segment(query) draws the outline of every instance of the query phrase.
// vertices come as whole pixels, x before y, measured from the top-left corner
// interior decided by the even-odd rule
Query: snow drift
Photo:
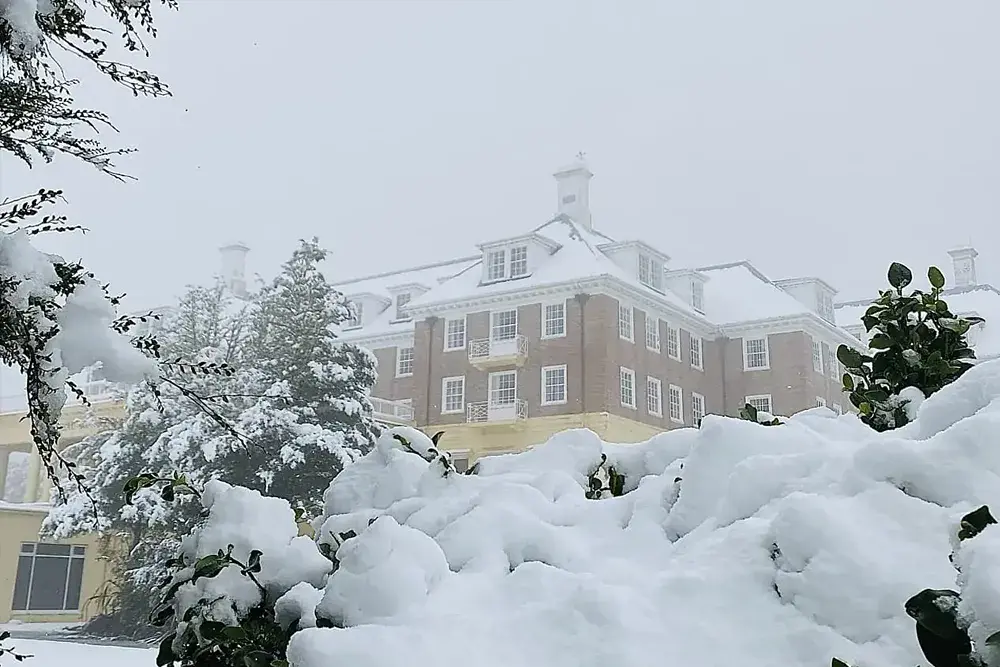
[[[818,407],[773,428],[721,417],[706,417],[701,429],[674,430],[637,445],[612,445],[586,430],[567,431],[526,453],[483,460],[478,475],[443,474],[444,467],[398,447],[392,434],[405,435],[417,450],[430,447],[427,437],[409,428],[384,433],[376,450],[343,471],[326,490],[326,514],[315,521],[318,542],[337,546],[334,536],[352,529],[358,534],[338,547],[339,569],[327,576],[319,569],[279,601],[284,620],[304,619],[288,650],[293,667],[434,665],[438,667],[562,666],[826,666],[834,655],[856,665],[909,667],[924,662],[903,603],[923,588],[957,588],[957,573],[948,560],[959,517],[983,503],[1000,508],[1000,362],[983,363],[921,405],[916,421],[894,432],[878,434],[854,419]],[[975,637],[1000,629],[1000,532],[998,528],[961,553],[958,561],[975,566],[963,574],[965,606]],[[211,495],[209,529],[232,533],[233,525],[267,515],[271,535],[285,512],[274,512],[272,499],[220,491]],[[603,454],[626,477],[625,496],[587,501],[583,484]],[[294,532],[286,529],[278,553],[286,555]],[[282,569],[278,591],[291,587],[287,567]],[[346,627],[315,627],[317,615]],[[215,547],[218,540],[203,534],[202,541]]]

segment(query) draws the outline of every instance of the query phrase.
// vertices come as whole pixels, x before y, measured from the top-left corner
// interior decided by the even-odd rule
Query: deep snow
[[[29,660],[18,662],[8,656],[4,656],[2,665],[21,665],[25,667],[154,667],[156,651],[152,649],[129,648],[64,642],[17,639],[11,639],[4,643],[15,649],[19,654],[32,656]]]
[[[891,433],[876,434],[853,417],[818,407],[770,427],[728,418],[706,417],[701,429],[678,429],[633,446],[605,444],[587,430],[566,431],[526,453],[483,460],[478,475],[444,475],[441,461],[404,451],[391,435],[405,435],[422,451],[430,447],[427,437],[410,428],[384,433],[376,450],[338,475],[326,493],[326,515],[315,522],[321,542],[350,529],[360,534],[339,547],[340,568],[327,578],[319,561],[302,556],[293,568],[287,557],[306,546],[292,528],[291,509],[247,491],[218,485],[205,497],[213,518],[189,547],[203,554],[236,537],[238,557],[253,545],[263,550],[264,576],[272,590],[282,591],[303,580],[281,605],[286,622],[301,612],[313,626],[313,613],[347,624],[345,629],[309,628],[294,635],[288,653],[293,667],[434,665],[438,667],[653,665],[775,667],[823,667],[835,656],[857,665],[910,667],[923,662],[904,601],[924,588],[956,588],[956,571],[948,560],[959,517],[983,503],[1000,508],[1000,361],[974,367],[959,381],[922,403],[916,421]],[[964,613],[974,614],[973,635],[982,638],[1000,628],[1000,526],[963,548],[957,562],[970,564]],[[586,500],[583,483],[603,452],[627,479],[624,497]]]

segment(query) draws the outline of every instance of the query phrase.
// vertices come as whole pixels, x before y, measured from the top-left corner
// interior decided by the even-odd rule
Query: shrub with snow
[[[891,289],[880,292],[880,298],[869,307],[861,321],[870,335],[869,346],[874,352],[870,356],[844,345],[839,346],[837,357],[848,371],[843,378],[843,388],[865,423],[880,431],[896,428],[912,420],[919,402],[959,377],[973,365],[975,356],[965,337],[971,326],[985,321],[978,317],[957,318],[941,297],[945,282],[943,274],[934,266],[927,271],[931,291],[913,290],[909,295],[902,292],[912,281],[912,271],[902,264],[893,263],[887,272]]]

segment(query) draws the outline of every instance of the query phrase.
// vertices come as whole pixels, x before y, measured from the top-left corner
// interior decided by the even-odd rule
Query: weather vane
[[[582,161],[586,158],[586,153],[582,151],[581,151],[577,153],[575,157],[579,160]]]

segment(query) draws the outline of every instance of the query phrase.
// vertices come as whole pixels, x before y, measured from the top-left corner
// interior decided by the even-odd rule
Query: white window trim
[[[560,365],[551,365],[542,367],[541,372],[541,384],[540,405],[544,406],[559,405],[563,405],[567,403],[568,395],[568,376],[567,365],[562,364]],[[546,401],[546,377],[547,371],[553,371],[556,370],[563,370],[563,399],[555,401]]]
[[[566,305],[566,301],[553,301],[551,302],[543,302],[541,305],[541,326],[540,339],[566,338],[568,326],[568,314]],[[562,333],[556,334],[546,334],[546,309],[551,306],[562,306],[563,312],[563,322]]]
[[[635,337],[635,327],[634,306],[619,302],[618,307],[618,317],[617,321],[618,325],[619,336],[621,340],[625,340],[631,343],[634,343]],[[627,337],[622,334],[622,315],[623,309],[627,309],[629,314],[628,320],[629,322],[629,336]]]
[[[484,281],[488,283],[499,282],[507,279],[509,274],[509,255],[508,248],[494,248],[486,250],[485,265],[485,272]],[[494,254],[503,254],[503,260],[500,264],[502,271],[502,275],[498,276],[491,276],[491,269],[493,265],[491,260]]]
[[[658,378],[647,376],[646,390],[647,396],[647,411],[650,415],[662,418],[663,414],[663,402],[662,383]],[[649,389],[651,385],[655,385],[657,387],[658,407],[655,411],[649,408]]]
[[[839,415],[839,414],[843,414],[843,409],[842,405],[837,403],[833,403],[832,405],[832,409]]]
[[[516,370],[506,370],[502,371],[489,372],[487,379],[487,405],[516,405],[518,398],[518,374]],[[513,403],[509,404],[493,404],[493,393],[492,389],[493,385],[493,377],[512,376],[514,379],[514,392]]]
[[[445,352],[463,350],[467,349],[468,345],[468,325],[467,316],[464,316],[456,318],[449,318],[445,319],[443,348]],[[451,322],[457,322],[459,321],[463,322],[463,334],[462,336],[464,344],[460,347],[449,347],[449,334],[448,327]]]
[[[815,396],[816,407],[827,407],[827,402],[825,398],[818,396],[816,398]]]
[[[415,364],[415,350],[414,346],[410,345],[408,346],[397,346],[396,348],[395,367],[396,373],[395,377],[400,378],[413,376],[413,367]],[[413,356],[410,363],[411,365],[411,370],[407,373],[400,373],[400,351],[403,349],[408,349],[413,350]]]
[[[530,275],[530,266],[528,262],[528,245],[516,245],[509,248],[507,254],[507,260],[508,264],[507,269],[507,277],[511,279],[526,277]],[[514,250],[524,250],[524,272],[515,275],[513,271],[514,267]]]
[[[695,425],[697,425],[699,420],[703,419],[707,415],[705,397],[697,392],[691,392],[691,398],[692,420]],[[695,417],[693,412],[696,399],[700,401],[702,413],[700,417]]]
[[[619,394],[621,405],[628,408],[635,410],[637,409],[636,389],[635,374],[633,370],[625,367],[620,367],[619,384]],[[625,402],[622,397],[623,391],[624,379],[626,376],[631,378],[632,394],[632,403],[630,404]]]
[[[514,334],[513,338],[516,338],[519,332],[520,323],[519,310],[517,307],[513,307],[490,311],[489,322],[489,340],[492,342],[503,340],[512,340],[510,339],[499,339],[494,337],[494,319],[496,315],[509,312],[514,312]]]
[[[681,331],[679,327],[674,327],[665,322],[667,331],[666,330],[667,338],[664,344],[666,348],[668,358],[678,361],[682,361],[681,336]],[[677,355],[670,354],[669,349],[670,332],[672,331],[676,333],[677,347]]]
[[[655,352],[660,353],[662,348],[662,341],[659,318],[658,318],[647,312],[645,317],[644,336],[647,349]],[[649,345],[649,334],[648,336],[650,322],[652,322],[654,326],[656,334],[655,338],[656,346],[654,347]]]
[[[691,361],[691,367],[702,372],[704,369],[704,338],[690,334],[690,343],[689,347],[693,347],[696,340],[698,343],[698,365],[694,363],[693,354]]]
[[[441,405],[441,414],[460,414],[465,412],[465,376],[451,376],[442,378]],[[450,410],[446,409],[447,401],[447,387],[449,382],[461,381],[462,390],[461,395],[461,405],[458,409]]]
[[[748,372],[765,371],[770,370],[769,338],[766,334],[763,337],[749,338],[742,338],[743,350],[743,368],[744,372]],[[753,341],[759,341],[764,340],[764,345],[765,365],[757,367],[749,367],[748,362],[749,358],[748,347],[748,342]]]
[[[814,372],[824,375],[825,374],[824,367],[824,352],[822,342],[814,338],[810,338],[811,344],[810,352],[812,359],[812,363]]]
[[[684,411],[683,392],[682,387],[670,384],[668,390],[667,410],[670,422],[684,424]],[[675,418],[670,412],[670,397],[676,389],[678,397],[678,413],[679,417]]]
[[[752,400],[766,399],[768,403],[769,409],[765,411],[773,415],[773,402],[771,394],[760,394],[758,395],[749,395],[745,396],[744,404],[752,404]]]

